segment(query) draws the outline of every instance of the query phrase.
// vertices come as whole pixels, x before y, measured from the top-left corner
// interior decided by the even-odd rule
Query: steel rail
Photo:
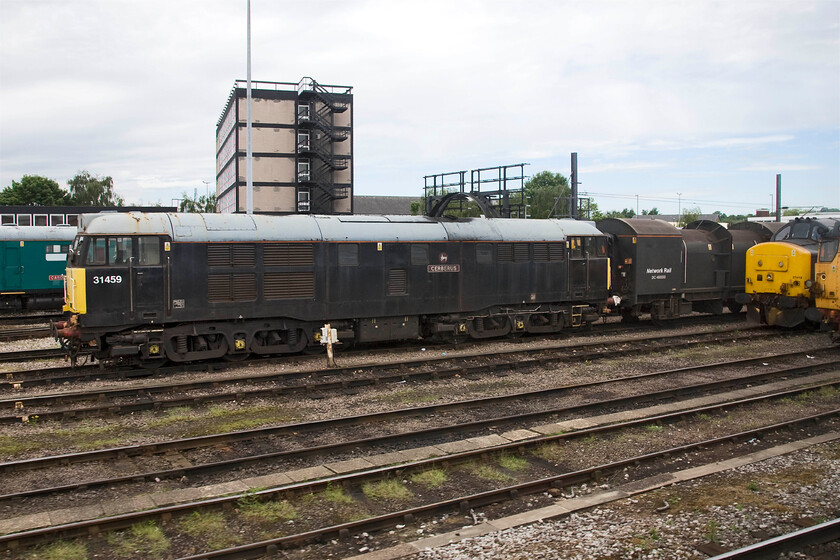
[[[19,351],[6,352],[0,353],[0,362],[19,362],[42,359],[64,358],[64,351],[60,348],[48,348],[44,349]]]
[[[244,365],[269,365],[275,363],[288,364],[295,356],[252,357],[244,362],[212,361],[197,363],[167,365],[153,370],[142,368],[95,368],[87,366],[86,375],[82,375],[71,368],[55,368],[55,373],[45,376],[39,372],[38,377],[31,378],[32,370],[24,370],[16,372],[8,372],[6,376],[15,381],[0,382],[0,390],[10,388],[13,382],[16,388],[68,383],[94,376],[99,380],[155,375],[157,377],[182,373],[188,371],[205,371],[209,372],[240,368]],[[236,376],[228,379],[234,380],[267,379],[282,376],[286,378],[300,378],[310,375],[337,375],[348,374],[364,368],[377,366],[373,364],[361,368],[352,366],[324,369],[315,369],[304,372],[289,372],[282,374],[267,374],[252,376]],[[669,334],[650,340],[667,340],[679,337],[724,335],[735,332],[745,331],[749,332],[760,331],[755,336],[783,336],[782,331],[774,331],[758,325],[747,325],[713,331],[701,331],[693,333]],[[576,340],[535,349],[513,349],[495,352],[497,356],[534,353],[564,349],[592,348],[606,345],[603,341],[580,342]],[[424,358],[423,360],[400,360],[379,364],[380,367],[416,367],[435,362],[447,362],[455,360],[466,360],[479,357],[486,357],[486,352],[478,351],[474,353],[448,357],[441,356]],[[638,342],[639,338],[630,336],[610,343],[619,344]],[[620,332],[635,331],[635,328],[621,328]],[[221,382],[230,382],[222,378]]]
[[[117,477],[83,481],[58,487],[37,489],[2,495],[0,501],[58,493],[121,483],[170,479],[206,474],[263,462],[283,459],[290,460],[385,444],[391,445],[407,441],[416,442],[419,438],[434,439],[453,433],[461,435],[491,426],[495,428],[505,424],[514,424],[562,413],[579,412],[594,408],[621,406],[652,400],[661,401],[687,393],[706,392],[735,384],[754,383],[767,376],[788,375],[801,375],[812,371],[816,365],[748,376],[669,389],[653,393],[602,400],[568,407],[490,418],[468,422],[339,442],[306,448],[279,451],[151,472],[127,474]],[[90,461],[186,450],[191,447],[167,447],[163,450],[158,443],[152,449],[142,445],[134,447],[129,454],[127,448],[95,451],[26,460],[0,464],[0,472],[13,472],[62,464],[80,463],[82,457]],[[712,405],[709,410],[794,394],[828,385],[840,384],[839,380],[833,382],[744,399]],[[325,431],[345,424],[344,419],[335,419],[268,429],[277,436],[279,428],[290,432],[311,432],[313,424]],[[167,443],[193,442],[197,439],[205,439],[203,447],[233,441],[224,435],[176,440]],[[372,416],[381,421],[389,418],[388,412],[369,415],[366,421]],[[678,412],[674,416],[681,416],[688,413]],[[488,400],[497,401],[498,396]],[[538,394],[546,391],[533,392]]]
[[[820,545],[840,539],[840,518],[769,539],[712,557],[708,560],[762,560],[770,558],[775,558],[779,555],[788,552],[798,551],[808,546]]]
[[[568,473],[565,473],[466,496],[462,496],[348,523],[318,529],[227,549],[214,551],[187,557],[191,560],[215,558],[257,558],[283,548],[331,538],[342,538],[354,532],[381,530],[402,522],[411,522],[419,516],[442,510],[459,509],[463,511],[525,495],[601,479],[607,473],[674,455],[725,443],[760,437],[771,431],[787,429],[803,424],[816,424],[840,414],[840,408],[829,411],[641,455]],[[709,411],[713,407],[700,407],[689,411],[653,417],[615,425],[606,426],[515,442],[494,447],[420,460],[413,463],[387,466],[249,493],[250,497],[269,498],[289,493],[318,492],[332,485],[357,485],[364,480],[378,480],[397,475],[402,476],[407,469],[422,469],[471,460],[491,452],[495,453],[554,442],[563,439],[583,437],[608,431],[661,422],[666,419]],[[160,518],[168,519],[173,515],[209,508],[228,507],[243,497],[243,493],[137,512],[37,529],[0,536],[0,551],[30,546],[58,538],[67,538],[126,528],[141,521]]]
[[[565,353],[569,347],[547,349],[528,349],[525,355],[544,354],[535,358],[518,359],[519,352],[512,350],[497,354],[503,358],[501,362],[470,365],[468,361],[480,356],[435,357],[425,361],[414,361],[299,372],[286,372],[204,379],[199,381],[146,384],[136,387],[99,389],[94,392],[70,391],[31,396],[17,396],[0,399],[0,410],[14,410],[13,414],[0,415],[0,423],[17,423],[36,414],[40,420],[134,413],[139,411],[200,404],[237,399],[271,397],[302,392],[307,393],[331,390],[342,390],[399,381],[434,379],[523,369],[546,366],[559,362],[572,362],[632,355],[650,351],[650,347],[597,351],[590,353],[576,351],[571,355]],[[288,384],[252,389],[239,389],[207,395],[186,396],[167,399],[156,399],[155,395],[181,394],[191,391],[241,383],[271,382],[275,383],[314,377],[346,377],[331,381],[309,381],[295,385]],[[95,400],[97,404],[85,407],[29,412],[27,408],[52,406]],[[456,365],[446,368],[426,371],[417,369],[443,361],[453,361]],[[669,349],[707,344],[708,340],[694,340],[679,344],[670,344]],[[361,377],[359,370],[382,371],[383,373]],[[132,403],[115,403],[114,399],[140,399]],[[826,352],[830,349],[815,349],[812,353]],[[19,389],[26,384],[21,381],[15,389]],[[593,346],[603,348],[603,342]],[[766,358],[752,358],[753,362]],[[766,330],[761,336],[770,336]]]

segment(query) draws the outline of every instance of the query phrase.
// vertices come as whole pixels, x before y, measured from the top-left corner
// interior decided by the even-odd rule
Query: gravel
[[[416,560],[460,560],[489,559],[522,560],[559,559],[580,560],[597,558],[614,560],[633,559],[706,559],[709,555],[696,549],[700,545],[711,542],[727,550],[739,548],[769,538],[801,529],[802,525],[836,518],[840,513],[840,443],[834,442],[749,465],[721,474],[674,486],[632,499],[628,499],[562,519],[515,528],[457,542],[441,548],[429,549],[412,557]],[[840,557],[840,543],[834,542],[818,550],[827,557]],[[784,558],[812,558],[804,553],[792,553]],[[666,499],[671,506],[659,513]]]

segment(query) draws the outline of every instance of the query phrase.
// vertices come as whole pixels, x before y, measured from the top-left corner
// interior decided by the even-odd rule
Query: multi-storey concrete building
[[[306,76],[298,83],[272,82],[252,82],[253,210],[262,213],[298,213],[353,214],[353,182],[352,87],[320,84]],[[246,156],[247,94],[245,81],[237,81],[229,96],[227,104],[217,124],[216,137],[217,171],[216,180],[217,210],[223,213],[246,212]]]

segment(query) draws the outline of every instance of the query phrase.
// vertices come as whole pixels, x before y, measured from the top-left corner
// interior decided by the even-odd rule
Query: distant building
[[[353,214],[353,180],[352,87],[320,84],[306,76],[298,83],[274,82],[252,82],[253,211],[263,213]],[[216,182],[217,208],[220,213],[246,212],[246,160],[247,94],[245,81],[236,81],[216,128],[216,153],[217,169]]]
[[[418,206],[417,215],[424,215],[423,199],[419,197],[395,196],[364,196],[356,195],[354,198],[354,214],[395,215],[412,215],[412,210],[411,206],[412,202],[417,202]]]
[[[177,207],[142,206],[107,207],[95,206],[44,206],[22,205],[0,205],[0,224],[5,225],[30,226],[56,226],[63,225],[78,226],[78,216],[83,213],[116,212],[128,212],[132,211],[149,212],[177,212]]]

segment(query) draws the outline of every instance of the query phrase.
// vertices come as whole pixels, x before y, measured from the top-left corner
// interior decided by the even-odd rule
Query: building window
[[[0,217],[0,224],[5,225],[15,225],[15,216],[12,214],[2,214]]]
[[[56,226],[63,225],[64,223],[64,216],[59,214],[53,214],[51,215],[50,216],[50,225],[52,226]]]
[[[34,215],[34,225],[37,226],[47,226],[48,224],[48,216],[46,215]]]
[[[298,132],[297,143],[298,151],[305,151],[310,149],[310,133],[307,131]]]
[[[67,225],[74,226],[78,226],[78,215],[76,214],[69,214],[66,216],[67,220]]]
[[[298,181],[310,181],[310,159],[300,159],[298,162]]]
[[[25,214],[18,214],[17,217],[17,225],[22,226],[31,226],[31,215]]]
[[[310,192],[308,188],[302,188],[298,190],[298,199],[297,204],[298,212],[309,212],[310,208]]]
[[[310,118],[310,104],[299,104],[297,109],[298,121],[308,121]]]

